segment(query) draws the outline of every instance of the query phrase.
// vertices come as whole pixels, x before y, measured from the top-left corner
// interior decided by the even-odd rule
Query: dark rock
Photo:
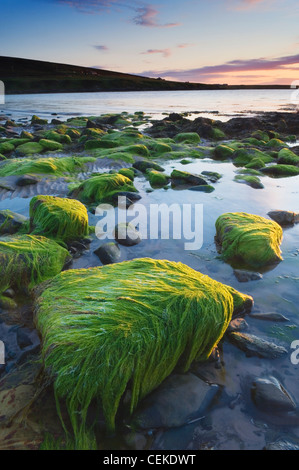
[[[33,343],[30,337],[32,332],[27,328],[18,328],[17,333],[17,342],[20,349],[23,349],[27,347],[32,345]]]
[[[115,231],[115,237],[116,241],[122,245],[127,246],[133,246],[139,244],[141,241],[141,236],[140,234],[132,224],[128,223],[121,223],[116,226]]]
[[[96,122],[89,120],[88,120],[86,124],[86,128],[98,128],[98,126]]]
[[[142,172],[143,173],[145,173],[148,169],[152,169],[157,171],[161,171],[161,172],[165,171],[164,168],[157,164],[157,163],[144,160],[138,160],[140,161],[137,161],[133,164],[133,168]]]
[[[202,175],[207,177],[209,181],[211,181],[213,183],[217,182],[218,180],[222,178],[222,175],[216,172],[208,171],[202,171],[201,173]]]
[[[210,185],[204,184],[206,185],[193,186],[190,188],[189,189],[189,190],[199,192],[211,193],[212,192],[216,189]]]
[[[116,243],[112,242],[110,242],[102,245],[96,250],[94,252],[99,258],[100,260],[104,265],[116,263],[120,258],[121,256],[121,252],[119,247]]]
[[[271,443],[267,444],[264,450],[273,451],[280,451],[295,450],[299,450],[299,443],[293,443],[293,442],[282,439]]]
[[[256,272],[252,272],[244,270],[234,270],[234,274],[239,282],[247,282],[251,281],[260,280],[263,278],[262,274]]]
[[[280,322],[287,322],[290,320],[281,314],[275,313],[266,313],[252,314],[251,312],[250,317],[252,318],[269,321]]]
[[[195,174],[177,170],[173,170],[171,174],[171,179],[174,186],[186,185],[199,186],[208,185],[207,181],[203,178]]]
[[[28,219],[25,217],[19,214],[12,212],[8,210],[3,210],[1,211],[0,212],[0,234],[13,234],[17,232],[23,225]]]
[[[51,124],[55,125],[59,125],[64,124],[64,122],[58,119],[55,118],[51,120]]]
[[[299,214],[289,211],[275,210],[277,211],[271,211],[268,213],[269,217],[270,217],[281,226],[294,225],[295,223],[299,223]]]
[[[272,359],[278,358],[286,354],[287,354],[287,350],[283,347],[276,345],[275,343],[269,342],[256,336],[243,333],[235,332],[231,332],[229,336],[230,341],[240,349],[245,352],[247,356],[256,356],[261,358]]]
[[[237,317],[231,321],[227,329],[228,334],[229,333],[232,332],[243,331],[247,329],[248,327],[248,325],[245,319],[240,317]]]
[[[252,385],[251,392],[252,399],[256,406],[264,411],[281,412],[286,411],[284,412],[292,411],[296,409],[296,405],[288,393],[281,384],[275,377],[270,377],[268,378],[259,378],[254,381]]]
[[[37,177],[32,175],[24,175],[17,179],[16,184],[18,186],[26,186],[36,184],[41,180]]]
[[[174,375],[167,378],[158,389],[157,389],[143,401],[140,408],[134,416],[133,421],[140,429],[163,428],[169,428],[178,427],[201,417],[215,396],[219,389],[218,385],[209,385],[194,375],[190,373],[183,375]]]

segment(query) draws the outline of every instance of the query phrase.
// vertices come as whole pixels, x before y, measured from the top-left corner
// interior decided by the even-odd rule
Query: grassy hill
[[[169,81],[159,78],[156,79],[106,70],[62,64],[33,60],[0,56],[0,78],[5,84],[6,94],[44,93],[89,92],[112,91],[136,91],[197,90],[239,88],[266,88],[264,87],[229,87],[226,85],[212,85],[184,82]],[[271,88],[286,88],[284,87],[276,86]]]

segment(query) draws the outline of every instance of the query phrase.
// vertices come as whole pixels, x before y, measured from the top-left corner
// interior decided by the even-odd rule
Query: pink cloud
[[[172,23],[160,24],[157,19],[158,11],[151,6],[147,6],[141,7],[136,9],[137,15],[131,20],[137,25],[149,27],[155,27],[164,28],[175,27],[180,25],[180,23]]]
[[[262,58],[247,60],[235,60],[222,64],[211,66],[207,66],[196,68],[183,70],[181,69],[176,69],[161,71],[146,71],[142,72],[142,75],[154,77],[171,78],[175,80],[184,81],[200,81],[209,79],[213,77],[216,79],[224,76],[229,77],[229,75],[233,77],[240,72],[253,72],[277,70],[286,70],[288,67],[299,64],[299,54],[296,55],[288,56],[271,59]]]
[[[169,49],[148,49],[147,51],[140,53],[143,54],[161,54],[165,57],[169,57],[171,54],[171,50]]]

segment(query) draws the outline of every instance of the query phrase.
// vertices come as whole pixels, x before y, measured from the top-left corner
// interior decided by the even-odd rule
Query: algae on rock
[[[89,233],[87,208],[80,202],[74,199],[58,198],[60,197],[38,195],[32,198],[30,205],[30,223],[31,233],[45,236],[50,238],[54,238],[65,242],[86,237]]]
[[[206,360],[227,329],[234,310],[251,307],[252,299],[230,287],[217,282],[181,263],[146,258],[95,268],[65,271],[39,288],[36,293],[36,325],[42,337],[42,354],[45,370],[53,380],[57,404],[61,398],[66,402],[76,442],[76,447],[80,449],[92,429],[86,422],[91,403],[102,407],[105,416],[107,429],[115,429],[115,418],[122,398],[126,390],[130,390],[129,413],[133,412],[139,402],[154,389],[175,369],[187,371],[194,360]]]
[[[25,235],[10,235],[0,237],[0,264],[1,268],[0,285],[0,293],[11,287],[22,288],[30,288],[58,274],[63,268],[69,256],[69,252],[54,241],[41,236]]]
[[[220,216],[216,222],[216,241],[221,247],[221,255],[224,260],[240,262],[252,267],[256,268],[276,263],[282,260],[280,246],[283,236],[282,228],[275,222],[256,215],[244,213],[227,213]]]
[[[106,172],[97,176],[94,176],[83,182],[76,188],[72,191],[71,196],[77,198],[83,202],[90,203],[113,202],[113,195],[121,191],[124,192],[137,192],[137,190],[134,186],[133,182],[127,177],[118,173],[107,174]]]

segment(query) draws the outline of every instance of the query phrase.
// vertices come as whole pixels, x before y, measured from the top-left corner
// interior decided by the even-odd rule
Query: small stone
[[[115,263],[119,260],[121,256],[121,252],[119,247],[116,243],[112,242],[108,243],[106,243],[102,245],[96,250],[94,252],[99,258],[103,265],[111,264]]]
[[[244,318],[239,317],[234,319],[230,322],[230,323],[227,329],[227,332],[231,332],[242,331],[246,330],[248,327],[248,325]]]
[[[16,185],[19,186],[26,186],[36,184],[40,181],[40,179],[34,176],[30,175],[23,175],[16,181]]]
[[[252,385],[251,392],[252,399],[256,406],[264,411],[271,411],[284,412],[292,411],[296,409],[296,405],[288,393],[281,384],[275,377],[271,377],[267,378],[259,378],[254,381]]]
[[[267,444],[264,450],[275,451],[298,450],[299,450],[299,443],[294,443],[290,441],[284,440],[277,440],[277,441]]]
[[[117,242],[125,246],[133,246],[139,244],[141,241],[141,235],[133,225],[129,223],[121,223],[116,226],[115,231],[115,238]]]
[[[268,213],[269,217],[270,217],[281,226],[294,225],[294,224],[299,222],[299,214],[289,211],[275,210],[277,211],[271,211]]]
[[[31,331],[27,328],[18,328],[17,333],[17,342],[20,349],[23,349],[33,344],[32,340],[30,338]]]
[[[263,279],[263,275],[257,272],[252,272],[244,270],[234,270],[234,274],[239,282],[246,282],[259,280]]]
[[[271,359],[278,358],[288,353],[286,349],[273,343],[267,341],[256,336],[243,333],[235,332],[229,333],[229,338],[233,344],[243,351],[249,356],[257,356],[262,358]]]
[[[252,318],[269,321],[280,322],[288,322],[289,320],[288,318],[281,314],[277,313],[266,313],[252,314],[251,312],[250,317]]]

